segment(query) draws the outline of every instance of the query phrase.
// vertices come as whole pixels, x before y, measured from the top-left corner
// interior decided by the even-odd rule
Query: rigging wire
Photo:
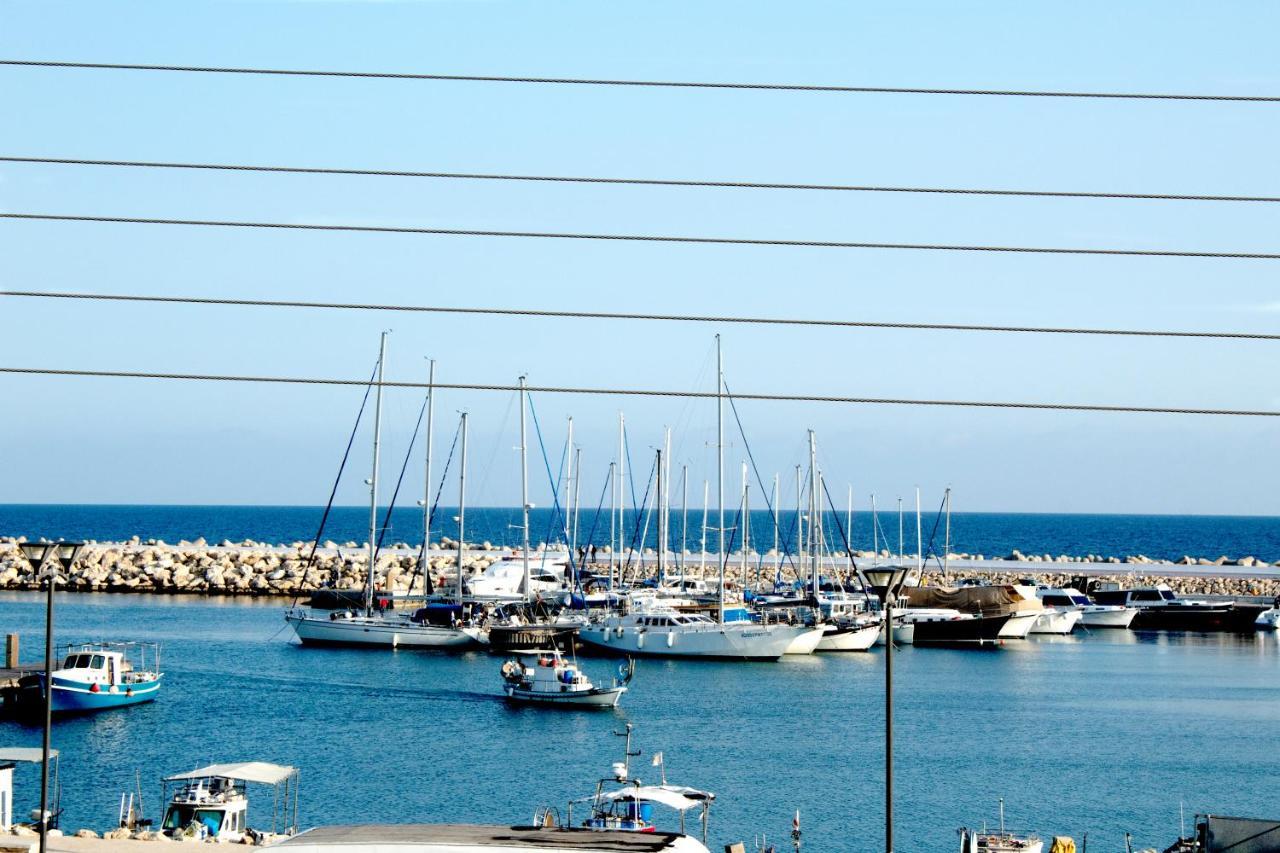
[[[859,94],[893,94],[1083,99],[1231,102],[1280,103],[1280,97],[1264,95],[1021,90],[1017,89],[982,89],[866,86],[754,82],[677,81],[661,80],[480,75],[244,67],[146,64],[19,59],[0,59],[0,66],[57,69],[134,71],[334,78],[500,83],[761,91]]]
[[[1226,194],[1150,193],[1107,191],[1082,191],[845,184],[732,180],[714,180],[460,172],[220,163],[14,156],[0,154],[0,162],[34,165],[66,165],[99,167],[363,177],[372,177],[625,186],[865,193],[1116,200],[1208,202],[1280,203],[1280,196]]]
[[[759,393],[744,392],[737,395],[738,400],[875,405],[885,405],[1086,412],[1247,417],[1280,417],[1280,410],[1274,410],[1066,403],[858,397],[830,395]],[[164,380],[338,386],[365,385],[363,380],[331,378],[170,373],[0,366],[0,374],[39,376],[150,379]],[[715,399],[716,392],[649,389],[558,386],[526,387],[528,392],[583,395]],[[436,382],[433,387],[440,389],[491,392],[509,392],[520,389],[516,385]],[[382,381],[382,387],[424,389],[429,387],[427,383],[403,381]]]
[[[218,220],[6,212],[0,214],[0,219],[33,221],[113,224],[186,226],[331,232],[542,239],[716,245],[931,251],[1065,255],[1262,260],[1280,260],[1280,253],[1229,251],[1083,247],[1006,246],[999,245],[849,241],[802,239],[725,237],[706,236],[529,231],[482,229],[436,228],[406,226],[267,222],[236,220]]]

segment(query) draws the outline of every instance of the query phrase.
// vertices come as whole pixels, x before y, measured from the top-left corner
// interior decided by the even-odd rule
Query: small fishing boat
[[[246,840],[261,843],[276,836],[291,836],[296,832],[298,771],[294,768],[262,762],[243,762],[211,765],[165,777],[166,794],[169,783],[179,783],[168,801],[160,829],[162,834],[173,840],[208,841],[239,843]],[[274,787],[271,830],[250,829],[247,824],[248,800],[246,788],[249,782]]]
[[[1033,833],[1010,830],[1006,829],[1004,818],[1004,801],[1002,797],[999,801],[1000,819],[998,831],[988,831],[985,826],[979,831],[962,828],[958,830],[961,840],[961,853],[1043,853],[1043,841],[1039,836]]]
[[[155,700],[162,683],[163,674],[159,669],[159,646],[155,644],[127,643],[68,644],[62,666],[52,672],[52,712],[60,714],[83,713],[127,706]],[[22,677],[11,696],[17,713],[31,713],[43,711],[45,700],[45,673],[34,673]]]
[[[631,659],[621,667],[619,674],[608,687],[597,687],[578,667],[575,661],[567,661],[556,647],[536,652],[536,659],[531,665],[518,658],[509,659],[502,665],[503,690],[508,700],[517,703],[560,707],[605,708],[616,707],[634,674],[634,663]]]

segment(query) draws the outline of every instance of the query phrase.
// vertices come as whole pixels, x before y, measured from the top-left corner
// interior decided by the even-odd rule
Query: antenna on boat
[[[616,736],[626,738],[624,749],[624,769],[627,777],[630,778],[629,766],[631,757],[636,757],[642,754],[640,750],[631,750],[631,740],[633,728],[633,724],[628,721],[625,725],[625,731],[621,732],[612,732]]]

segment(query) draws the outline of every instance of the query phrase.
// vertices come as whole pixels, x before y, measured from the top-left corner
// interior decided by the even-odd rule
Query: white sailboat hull
[[[326,616],[316,616],[291,613],[286,615],[286,620],[294,629],[300,641],[306,644],[381,647],[386,648],[463,648],[481,643],[479,630],[469,628],[456,628],[419,624],[400,618],[369,617],[361,616],[333,619]]]
[[[694,630],[680,630],[680,625],[671,628],[641,629],[629,626],[591,625],[581,628],[578,635],[580,640],[596,648],[619,654],[681,658],[710,658],[750,660],[778,660],[796,638],[811,629],[793,626],[725,623],[698,627]]]
[[[837,628],[824,634],[817,647],[817,652],[867,651],[876,643],[881,634],[881,625],[877,623],[862,627],[850,628]],[[895,630],[895,640],[900,642],[901,630]]]

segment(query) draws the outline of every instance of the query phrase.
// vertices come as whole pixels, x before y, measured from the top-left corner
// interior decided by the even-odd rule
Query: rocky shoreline
[[[224,596],[294,596],[322,588],[359,589],[367,575],[367,550],[359,543],[324,542],[308,565],[311,543],[270,544],[250,541],[210,544],[201,539],[173,544],[136,538],[122,543],[87,543],[65,584],[68,591],[185,594]],[[948,558],[961,564],[947,574],[948,581],[980,576],[1004,584],[1028,576],[1052,585],[1068,584],[1072,573],[1087,573],[1101,580],[1113,580],[1128,586],[1165,583],[1181,594],[1235,596],[1280,596],[1280,563],[1270,564],[1251,557],[1214,559],[1185,557],[1177,562],[1160,562],[1140,555],[1128,557],[1025,555],[1015,550],[1008,556],[953,554]],[[380,553],[375,572],[378,588],[404,594],[422,593],[423,579],[416,572],[418,548],[397,542]],[[0,538],[0,590],[31,590],[40,588],[33,571],[18,549],[19,538]],[[456,579],[456,543],[444,537],[434,547],[429,562],[436,585]],[[510,550],[487,542],[466,545],[463,565],[468,574],[479,572]],[[1212,570],[1235,566],[1230,576],[1215,575]],[[793,577],[791,565],[784,561],[783,577]],[[876,557],[872,552],[855,552],[861,560]],[[607,548],[597,551],[597,561],[609,553]],[[985,567],[973,567],[974,563],[993,563]]]

